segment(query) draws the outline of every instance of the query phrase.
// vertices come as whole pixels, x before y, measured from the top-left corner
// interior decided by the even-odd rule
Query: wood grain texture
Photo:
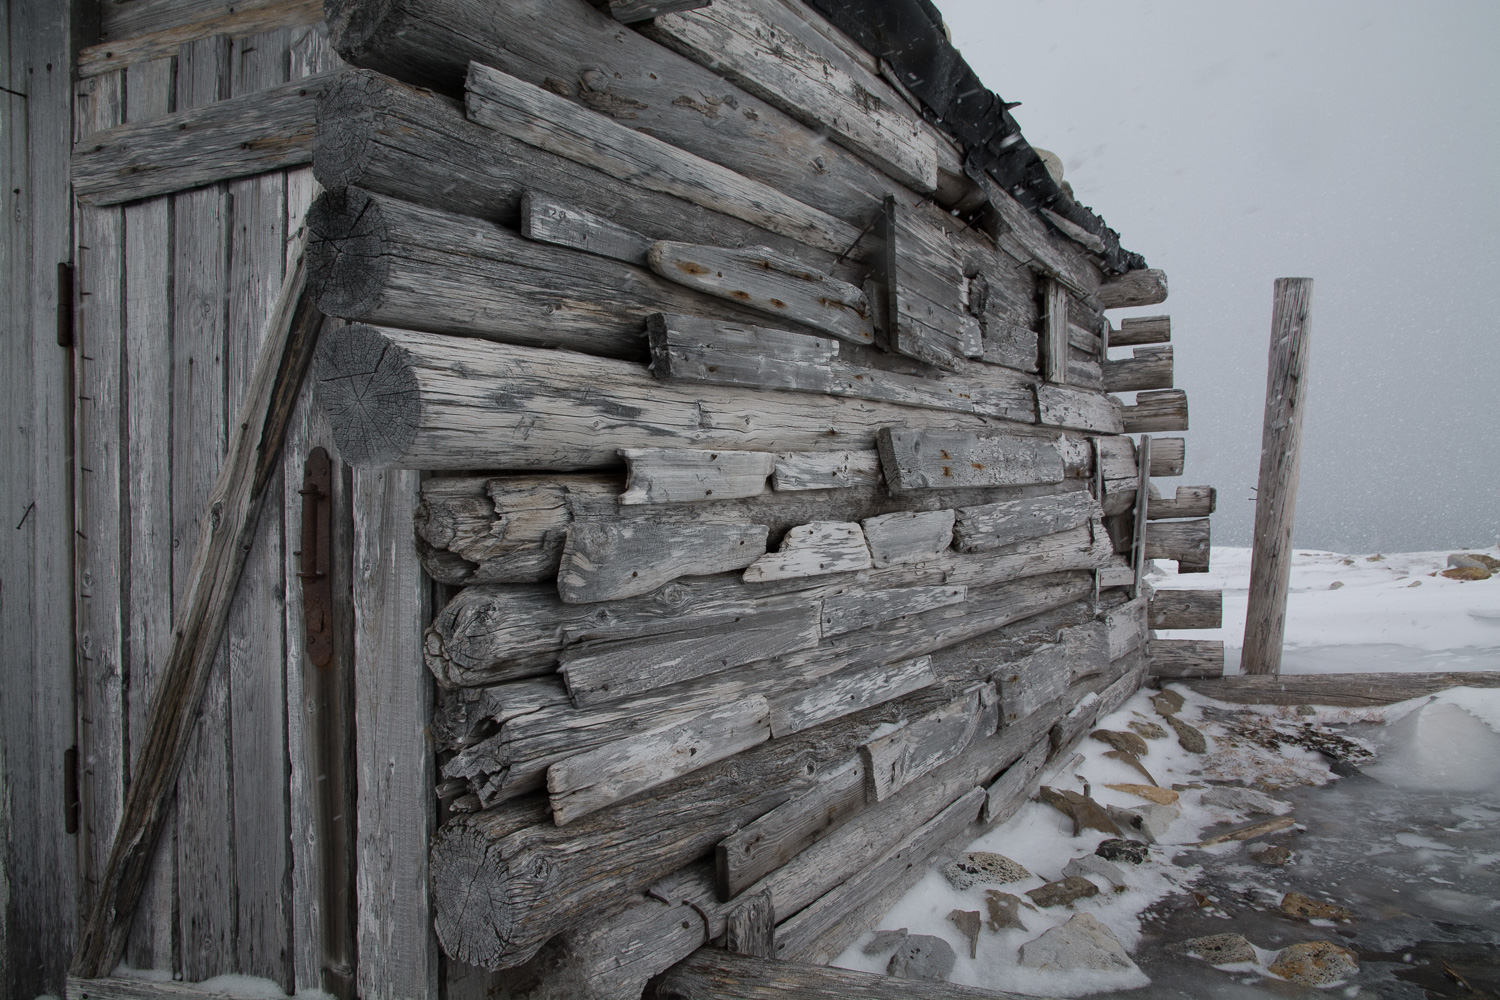
[[[867,794],[877,802],[886,800],[902,788],[962,753],[973,741],[989,736],[997,726],[997,695],[992,685],[970,690],[949,704],[911,721],[901,728],[863,744],[860,752],[865,768]]]
[[[1126,346],[1165,343],[1170,342],[1171,326],[1169,316],[1153,316],[1149,317],[1130,317],[1122,320],[1118,329],[1110,333],[1110,346]]]
[[[778,492],[879,487],[882,483],[878,451],[872,449],[863,451],[809,452],[784,452],[779,454],[772,485]]]
[[[74,660],[76,664],[76,728],[81,765],[78,770],[79,849],[78,906],[85,910],[92,902],[95,886],[104,869],[125,789],[127,744],[122,574],[123,522],[128,516],[121,486],[124,473],[119,386],[124,360],[122,335],[124,220],[121,210],[79,207],[74,287],[78,305],[73,328],[74,437],[73,518],[78,532],[74,544]],[[119,124],[124,114],[123,74],[113,73],[80,84],[76,98],[76,127],[82,139]]]
[[[222,185],[184,193],[173,200],[173,373],[172,444],[174,629],[179,633],[199,560],[192,541],[210,533],[209,498],[228,447],[227,352],[228,247],[233,211]],[[181,970],[187,979],[198,981],[235,970],[235,907],[234,890],[232,803],[229,778],[230,757],[228,648],[216,633],[211,639],[218,648],[201,690],[201,712],[185,753],[177,793],[177,912]],[[218,36],[187,43],[178,56],[176,109],[180,112],[226,100],[230,86],[230,39]],[[215,616],[219,629],[229,601]]]
[[[1037,778],[1046,762],[1051,746],[1044,735],[1021,758],[1011,765],[986,788],[986,801],[981,815],[982,823],[991,828],[1004,822],[1016,813],[1034,793]]]
[[[905,511],[864,519],[861,523],[871,555],[872,566],[877,569],[897,565],[917,564],[933,560],[948,550],[952,542],[956,511],[948,510],[909,512]]]
[[[967,589],[963,587],[914,587],[859,593],[832,594],[821,601],[821,629],[823,637],[830,637],[906,616],[961,603],[966,599]]]
[[[569,205],[538,191],[526,190],[521,194],[520,211],[520,232],[529,239],[572,248],[644,267],[648,265],[647,255],[654,241],[629,228],[597,214]]]
[[[737,754],[771,738],[767,699],[758,696],[730,703],[555,763],[548,768],[547,785],[554,822],[560,827],[617,801],[663,785],[677,777]]]
[[[815,687],[778,695],[771,702],[771,723],[773,735],[778,738],[812,728],[855,712],[881,704],[926,687],[936,682],[929,656],[920,657],[879,667],[847,669],[820,679]]]
[[[432,914],[429,893],[428,847],[435,823],[434,762],[426,737],[431,705],[431,681],[413,666],[421,655],[419,635],[428,615],[427,587],[408,528],[417,500],[419,480],[417,473],[356,470],[353,481],[354,547],[356,829],[356,941],[359,956],[382,955],[379,961],[360,961],[357,968],[358,995],[386,1000],[437,997],[438,954],[432,938]]]
[[[322,82],[314,78],[287,83],[252,95],[234,97],[183,110],[149,122],[121,125],[84,140],[75,151],[71,166],[74,189],[82,204],[109,205],[182,191],[222,181],[310,163],[316,107]]]
[[[819,521],[791,528],[777,551],[762,555],[745,570],[744,580],[748,583],[827,575],[869,569],[872,565],[870,552],[859,523]]]
[[[1185,590],[1165,589],[1156,591],[1150,600],[1148,614],[1149,627],[1153,629],[1182,629],[1219,628],[1222,624],[1222,592],[1214,590]]]
[[[1078,526],[1101,514],[1100,503],[1084,490],[1051,496],[1023,498],[1008,501],[958,508],[953,529],[954,547],[961,552],[990,551],[1025,539],[1039,537]]]
[[[128,739],[132,752],[146,741],[151,698],[171,649],[173,600],[172,423],[172,252],[171,199],[166,197],[123,206],[125,225],[124,284],[125,288],[123,405],[126,413],[123,432],[129,508],[127,549],[128,655]],[[175,810],[172,806],[138,906],[124,960],[136,968],[172,968],[175,962]],[[126,72],[126,119],[141,122],[168,113],[175,103],[175,45],[171,55],[131,65]]]
[[[654,374],[670,380],[692,380],[714,384],[818,393],[896,403],[915,407],[981,414],[1027,423],[1036,421],[1032,388],[1024,378],[992,377],[972,378],[973,372],[947,378],[878,369],[839,358],[836,344],[826,338],[685,316],[659,315],[648,320]]]
[[[1040,341],[1041,351],[1042,373],[1047,383],[1068,383],[1068,316],[1069,298],[1065,286],[1055,279],[1049,279],[1044,286],[1045,310],[1043,316],[1043,328]]]
[[[1155,305],[1167,300],[1168,286],[1166,273],[1157,269],[1141,269],[1108,278],[1100,284],[1095,294],[1104,308],[1122,308]]]
[[[1210,522],[1207,517],[1188,521],[1160,521],[1151,523],[1145,530],[1145,558],[1150,559],[1167,559],[1178,560],[1180,572],[1206,572],[1209,567],[1210,545]]]
[[[1173,350],[1170,345],[1139,347],[1126,359],[1105,361],[1102,372],[1103,388],[1110,392],[1168,389],[1174,385]]]
[[[948,371],[962,371],[966,359],[984,354],[981,326],[969,309],[968,295],[969,283],[959,253],[944,228],[921,218],[920,207],[907,207],[894,194],[885,197],[880,232],[884,248],[877,271],[885,287],[889,349]]]
[[[911,409],[886,403],[665,384],[653,379],[642,367],[618,360],[353,324],[331,333],[320,342],[317,376],[321,403],[332,419],[340,451],[351,464],[449,470],[492,468],[567,471],[616,465],[620,447],[661,447],[666,439],[693,448],[768,451],[867,450],[873,446],[876,427],[917,420]],[[919,421],[931,431],[976,430],[993,426],[990,419],[967,414],[922,411]],[[1026,432],[1023,425],[1005,425],[1018,442]],[[1034,448],[1055,453],[1055,445],[1043,438]]]
[[[1292,553],[1291,542],[1300,472],[1300,453],[1309,361],[1311,278],[1282,278],[1275,281],[1261,458],[1256,501],[1256,516],[1249,600],[1241,666],[1245,674],[1279,674]]]
[[[937,139],[923,128],[921,120],[878,75],[856,61],[781,0],[758,0],[706,7],[697,11],[661,17],[647,30],[648,35],[692,59],[813,128],[828,131],[834,140],[917,192],[928,193],[937,189]]]
[[[1172,498],[1152,496],[1147,518],[1154,520],[1160,519],[1206,517],[1210,515],[1216,510],[1217,492],[1214,487],[1204,486],[1178,486]],[[1153,452],[1156,443],[1153,439]]]
[[[668,280],[720,298],[728,299],[784,322],[790,321],[816,329],[853,344],[866,345],[875,341],[870,308],[863,289],[813,269],[795,258],[765,247],[729,248],[672,241],[658,241],[648,250],[647,261],[654,272]]]
[[[706,525],[579,523],[569,527],[558,576],[558,592],[564,602],[577,604],[613,600],[646,594],[679,577],[703,576],[751,566],[765,555],[767,527],[763,525],[710,524]]]
[[[1224,642],[1216,640],[1163,639],[1151,639],[1147,645],[1147,653],[1150,663],[1151,676],[1165,678],[1201,678],[1222,676],[1224,668]]]
[[[659,448],[655,449],[622,449],[621,454],[627,464],[626,490],[618,497],[621,504],[681,503],[713,499],[734,499],[759,495],[765,491],[776,462],[776,455],[765,452],[710,451]]]
[[[1137,597],[1111,610],[1106,619],[1108,631],[1109,659],[1113,661],[1140,647],[1147,639],[1150,627],[1147,621],[1148,603],[1145,597]]]
[[[1500,672],[1384,673],[1367,674],[1349,673],[1274,676],[1240,675],[1204,680],[1185,680],[1184,685],[1190,689],[1221,701],[1237,704],[1255,704],[1289,706],[1307,704],[1343,707],[1376,707],[1395,703],[1456,687],[1500,688]]]
[[[1181,390],[1169,389],[1165,390],[1144,391],[1137,394],[1134,404],[1123,406],[1123,432],[1127,434],[1138,433],[1153,433],[1159,431],[1183,431],[1188,429],[1188,402],[1186,393]]]
[[[287,590],[283,565],[283,522],[274,514],[285,495],[279,464],[268,485],[270,511],[260,519],[225,628],[225,653],[229,677],[229,765],[234,821],[235,971],[276,981],[284,991],[296,990],[292,963],[291,864],[286,778],[290,766],[287,754],[285,608]],[[275,310],[286,263],[286,182],[283,174],[274,172],[228,184],[230,210],[226,344],[227,407],[237,412],[249,390],[262,341]],[[291,30],[279,28],[235,40],[230,51],[230,99],[275,102],[271,90],[287,85]]]
[[[1061,482],[1064,476],[1062,456],[1057,443],[1045,439],[992,436],[945,432],[934,429],[915,430],[901,427],[880,428],[876,438],[886,484],[893,492],[949,487],[1017,485]]]
[[[175,0],[144,1],[101,3],[101,36],[104,40],[79,50],[76,68],[81,78],[113,71],[173,55],[182,44],[213,35],[242,37],[277,28],[308,28],[322,20],[323,12],[320,0],[256,0],[248,5],[241,3],[184,4]]]
[[[706,947],[673,967],[654,985],[650,1000],[849,1000],[991,1000],[1022,997],[1018,994],[936,982],[925,982],[820,965],[779,960],[773,961],[731,954]]]
[[[621,124],[505,72],[477,62],[470,65],[466,81],[466,111],[470,119],[511,138],[566,157],[614,176],[733,217],[820,249],[839,252],[852,243],[859,232],[846,223],[771,186],[653,136]]]
[[[1036,386],[1038,421],[1044,425],[1111,434],[1125,433],[1125,410],[1117,400],[1097,392],[1049,384]]]

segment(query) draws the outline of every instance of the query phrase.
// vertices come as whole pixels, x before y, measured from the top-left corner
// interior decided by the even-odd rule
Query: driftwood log
[[[487,468],[569,470],[616,466],[620,448],[676,446],[706,449],[797,451],[873,449],[878,427],[912,425],[927,429],[977,431],[992,427],[1056,442],[1058,432],[968,414],[919,410],[888,403],[695,386],[685,388],[658,382],[643,367],[616,359],[356,324],[329,333],[319,343],[313,376],[342,457],[352,465],[440,470]]]
[[[1204,629],[1217,628],[1222,625],[1222,592],[1205,590],[1173,590],[1165,589],[1156,591],[1150,600],[1148,616],[1151,629]]]
[[[1218,700],[1233,703],[1289,706],[1306,704],[1342,707],[1378,707],[1456,687],[1500,688],[1500,671],[1406,674],[1390,673],[1263,676],[1244,675],[1208,680],[1190,680],[1182,682],[1192,690]]]
[[[1224,642],[1217,640],[1153,639],[1147,644],[1151,675],[1160,678],[1202,678],[1223,676],[1224,667]]]

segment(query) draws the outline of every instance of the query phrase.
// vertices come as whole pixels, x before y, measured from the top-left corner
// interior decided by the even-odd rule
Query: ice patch
[[[1377,762],[1364,768],[1365,774],[1399,788],[1476,792],[1500,787],[1500,734],[1471,712],[1449,700],[1440,698],[1391,724],[1388,729],[1389,740]]]

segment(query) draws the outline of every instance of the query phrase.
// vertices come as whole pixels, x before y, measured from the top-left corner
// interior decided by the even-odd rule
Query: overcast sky
[[[1172,314],[1178,386],[1188,391],[1191,417],[1185,478],[1158,481],[1166,492],[1179,483],[1218,486],[1215,544],[1249,544],[1258,464],[1273,281],[1277,276],[1313,276],[1311,369],[1295,545],[1357,552],[1495,545],[1500,535],[1500,152],[1500,2],[1323,0],[1229,3],[1194,0],[938,0],[957,46],[992,91],[1023,105],[1013,111],[1031,143],[1058,153],[1075,192],[1171,281],[1168,303],[1142,312]]]

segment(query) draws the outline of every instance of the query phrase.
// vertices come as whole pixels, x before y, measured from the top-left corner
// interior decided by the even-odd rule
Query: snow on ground
[[[1500,557],[1500,548],[1413,553],[1348,555],[1314,550],[1295,550],[1291,575],[1283,664],[1283,673],[1500,670],[1500,575],[1484,581],[1457,581],[1438,576],[1451,552],[1468,552]],[[1226,645],[1226,673],[1237,673],[1244,630],[1251,556],[1249,548],[1213,547],[1210,573],[1179,574],[1162,561],[1148,580],[1158,589],[1222,589],[1224,614],[1221,630],[1161,631],[1162,638],[1222,639]]]
[[[1290,744],[1273,751],[1237,736],[1231,714],[1245,706],[1223,706],[1178,688],[1187,701],[1179,717],[1210,736],[1209,756],[1189,754],[1171,735],[1151,740],[1143,763],[1161,787],[1178,790],[1181,812],[1143,866],[1124,865],[1129,887],[1118,893],[1100,879],[1100,894],[1060,908],[1020,910],[1026,930],[980,930],[977,958],[968,958],[968,940],[947,917],[954,909],[986,912],[984,889],[993,887],[1026,899],[1026,892],[1060,877],[1068,860],[1091,853],[1107,835],[1089,829],[1073,837],[1072,820],[1052,807],[1029,801],[1012,819],[969,845],[968,850],[998,852],[1030,869],[1032,878],[1005,885],[956,890],[938,870],[930,871],[875,926],[945,938],[958,956],[951,982],[1044,996],[1074,996],[1139,988],[1152,982],[1141,970],[1045,972],[1018,965],[1018,947],[1080,913],[1092,913],[1133,953],[1141,942],[1144,914],[1155,903],[1190,892],[1207,864],[1249,865],[1248,845],[1232,842],[1201,849],[1195,845],[1215,826],[1257,818],[1202,803],[1209,782],[1242,783],[1270,791],[1322,785],[1335,779],[1325,756]],[[1354,556],[1298,550],[1292,567],[1285,672],[1500,670],[1500,578],[1462,583],[1433,575],[1446,566],[1447,552]],[[1257,709],[1269,726],[1377,724],[1380,756],[1364,773],[1394,788],[1493,793],[1500,782],[1500,690],[1461,688],[1377,710]],[[1226,642],[1227,672],[1237,672],[1250,563],[1249,549],[1215,548],[1210,574],[1155,573],[1151,580],[1158,589],[1224,589],[1224,628],[1174,633],[1183,638],[1221,638]],[[1104,806],[1141,806],[1142,797],[1106,786],[1145,780],[1124,762],[1104,757],[1110,746],[1085,738],[1076,755],[1053,766],[1041,783],[1090,795]],[[1125,731],[1131,722],[1163,724],[1144,689],[1096,728]],[[857,939],[833,964],[871,972],[885,972],[891,949],[865,954],[873,932]],[[1369,834],[1391,842],[1380,850],[1406,850],[1421,858],[1433,850],[1417,833],[1399,832]],[[1214,993],[1274,977],[1264,968],[1274,952],[1260,950],[1261,966],[1240,966],[1238,984],[1203,982]],[[1212,896],[1202,903],[1203,935],[1235,929]],[[1213,856],[1202,864],[1172,863],[1192,851]],[[1500,859],[1499,851],[1474,858],[1486,871]],[[1479,915],[1492,921],[1499,903]],[[1485,808],[1485,821],[1500,814]]]

